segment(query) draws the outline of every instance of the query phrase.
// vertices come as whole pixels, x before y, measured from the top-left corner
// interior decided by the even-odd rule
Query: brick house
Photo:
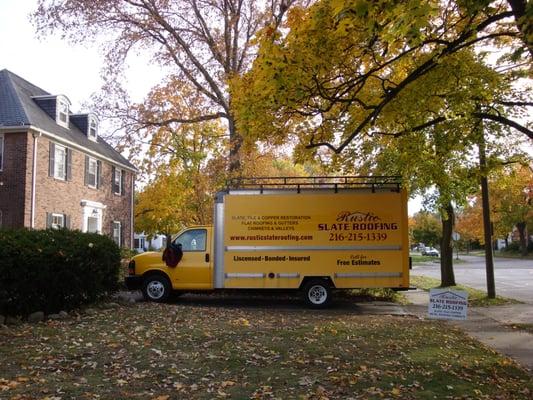
[[[70,109],[70,102],[66,96],[50,94],[6,69],[0,71],[0,227],[13,228],[23,227],[39,229],[61,227],[89,232],[97,232],[111,236],[120,246],[131,248],[133,237],[133,200],[136,168],[99,136],[98,119],[95,114],[73,114]]]

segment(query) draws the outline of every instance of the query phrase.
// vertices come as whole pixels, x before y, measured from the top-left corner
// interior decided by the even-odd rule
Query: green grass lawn
[[[511,327],[511,328],[525,331],[529,333],[533,334],[533,324],[513,324],[509,326]]]
[[[530,252],[527,256],[523,256],[518,252],[514,252],[508,251],[510,252],[502,251],[494,251],[494,257],[509,258],[529,259],[533,259],[533,253]],[[468,253],[466,253],[460,252],[460,255],[467,255],[483,257],[485,256],[485,254],[484,250],[475,250]]]
[[[430,262],[436,263],[440,263],[440,257],[423,256],[419,254],[410,254],[413,264],[423,263]],[[455,254],[454,252],[453,264],[461,264],[465,263],[465,261],[461,259],[457,259]]]
[[[498,296],[494,299],[488,299],[487,292],[460,285],[452,286],[451,288],[468,292],[468,301],[470,306],[493,306],[509,304],[517,304],[522,303],[516,300]],[[410,284],[420,289],[428,291],[432,288],[440,287],[441,281],[437,279],[428,277],[411,275],[410,278]]]
[[[51,321],[34,325],[25,324],[0,330],[0,398],[5,399],[225,399],[496,399],[527,399],[533,394],[533,377],[509,359],[503,357],[445,323],[406,317],[356,315],[356,310],[337,309],[314,311],[298,307],[276,308],[219,305],[202,303],[178,304],[139,303],[126,307],[102,310],[93,315],[83,314],[66,321]]]

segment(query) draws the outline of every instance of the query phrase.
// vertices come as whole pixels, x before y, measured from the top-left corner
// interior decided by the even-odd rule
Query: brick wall
[[[58,213],[70,216],[70,228],[82,230],[83,224],[83,213],[82,200],[101,203],[107,207],[103,210],[102,228],[103,234],[112,235],[112,221],[121,221],[122,231],[122,246],[132,247],[130,224],[131,216],[132,173],[124,170],[124,195],[113,194],[112,177],[112,165],[102,159],[101,186],[96,190],[85,185],[85,153],[72,148],[72,175],[69,181],[59,180],[49,176],[49,153],[50,141],[46,136],[37,137],[37,159],[35,223],[35,229],[44,229],[47,225],[47,213]],[[0,173],[0,210],[2,214],[2,227],[17,228],[31,226],[31,198],[33,146],[35,140],[30,132],[15,132],[13,133],[4,133],[4,150],[3,169]]]
[[[4,143],[3,166],[2,171],[0,171],[0,210],[2,213],[2,226],[10,228],[19,228],[25,226],[25,211],[27,202],[25,189],[27,176],[26,172],[26,168],[28,160],[27,148],[28,138],[32,136],[25,132],[15,132],[13,133],[4,133]]]
[[[132,172],[124,171],[125,176],[124,195],[117,195],[112,192],[112,165],[102,159],[102,185],[97,189],[91,188],[85,185],[85,154],[77,149],[72,149],[72,175],[70,181],[59,180],[49,176],[49,156],[50,140],[45,136],[38,138],[37,163],[35,227],[40,230],[46,228],[47,222],[46,217],[48,213],[56,213],[65,214],[70,217],[70,228],[82,230],[83,224],[83,208],[81,204],[82,200],[101,203],[107,207],[103,210],[102,229],[104,234],[111,235],[111,227],[112,221],[120,221],[122,226],[122,245],[126,247],[132,247],[130,230],[131,212]]]

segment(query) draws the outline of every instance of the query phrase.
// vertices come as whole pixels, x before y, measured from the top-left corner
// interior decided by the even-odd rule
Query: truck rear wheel
[[[162,302],[166,301],[169,297],[171,293],[171,286],[170,282],[167,277],[158,274],[156,275],[151,275],[146,277],[143,282],[142,292],[145,299],[150,301],[157,302]]]
[[[313,279],[306,283],[303,289],[303,293],[304,299],[308,305],[312,308],[323,308],[327,307],[330,303],[332,298],[332,292],[330,284],[326,280],[320,279]]]

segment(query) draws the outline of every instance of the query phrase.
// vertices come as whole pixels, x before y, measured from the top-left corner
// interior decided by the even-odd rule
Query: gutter
[[[31,130],[39,133],[39,136],[45,136],[53,139],[56,141],[66,145],[69,147],[74,148],[84,153],[92,155],[102,160],[104,160],[110,163],[118,166],[131,172],[138,173],[138,169],[126,165],[111,159],[87,148],[75,143],[65,139],[59,136],[36,127],[32,125],[25,125],[21,126],[0,126],[0,132],[26,132]]]

